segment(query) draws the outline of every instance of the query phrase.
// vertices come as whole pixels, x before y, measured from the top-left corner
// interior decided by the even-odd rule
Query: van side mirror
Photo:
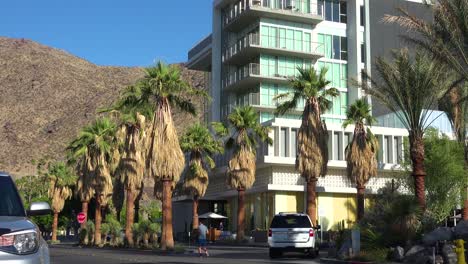
[[[316,230],[321,230],[321,225],[317,225],[313,228]]]
[[[30,216],[36,216],[47,215],[52,213],[52,211],[49,204],[46,202],[32,202],[28,210],[27,211],[27,215]]]

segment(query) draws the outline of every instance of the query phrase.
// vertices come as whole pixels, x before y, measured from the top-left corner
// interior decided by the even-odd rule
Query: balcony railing
[[[260,68],[260,64],[256,63],[251,63],[239,68],[236,72],[227,75],[223,82],[223,88],[227,87],[248,77],[253,76],[259,76],[261,75]]]
[[[228,25],[246,11],[252,8],[262,8],[269,9],[272,11],[280,11],[295,14],[310,15],[323,17],[322,7],[323,7],[315,3],[312,3],[312,0],[241,0],[225,11],[225,14],[223,22],[224,26]]]
[[[281,53],[285,51],[293,53],[295,52],[299,53],[303,53],[314,54],[319,57],[324,57],[324,52],[323,43],[314,42],[306,41],[301,41],[298,48],[292,47],[287,47],[287,42],[296,43],[296,42],[282,38],[278,36],[275,39],[274,44],[265,43],[272,37],[268,36],[261,36],[266,41],[262,41],[259,33],[252,33],[246,35],[230,46],[224,50],[222,58],[223,62],[227,61],[247,48],[252,47],[268,48],[275,49],[276,53]]]
[[[222,60],[223,58],[223,62],[230,59],[232,57],[240,52],[244,49],[251,46],[259,46],[260,44],[260,35],[257,33],[250,33],[252,34],[248,34],[240,39],[235,43],[229,47],[224,50]]]

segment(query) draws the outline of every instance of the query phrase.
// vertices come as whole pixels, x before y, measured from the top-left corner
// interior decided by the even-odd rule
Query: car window
[[[15,187],[11,179],[7,177],[0,177],[0,216],[25,216],[24,209],[19,196]]]
[[[289,215],[285,216],[275,216],[272,221],[271,226],[271,228],[311,228],[311,224],[309,220],[306,216],[292,215]]]

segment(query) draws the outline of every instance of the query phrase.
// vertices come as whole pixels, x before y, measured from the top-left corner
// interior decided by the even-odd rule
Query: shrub
[[[120,224],[120,222],[113,218],[111,218],[108,220],[109,230],[109,234],[111,237],[111,245],[116,246],[118,246],[121,242],[121,234],[122,228]]]

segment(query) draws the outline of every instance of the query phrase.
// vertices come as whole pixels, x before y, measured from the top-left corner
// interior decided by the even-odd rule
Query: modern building
[[[371,42],[399,44],[392,38],[397,38],[398,30],[388,35],[382,35],[374,29],[385,26],[376,21],[382,11],[398,5],[423,6],[418,3],[404,1],[352,0],[343,1],[333,0],[215,0],[213,4],[213,33],[201,41],[189,51],[187,67],[206,72],[207,85],[213,99],[210,107],[205,110],[206,121],[222,121],[237,106],[251,105],[259,112],[261,122],[273,128],[270,136],[275,140],[272,146],[265,145],[259,148],[256,179],[253,188],[247,191],[247,230],[267,229],[274,214],[287,211],[305,211],[305,183],[295,168],[297,134],[301,123],[302,102],[297,110],[279,118],[272,115],[276,105],[273,97],[289,90],[288,78],[297,74],[297,67],[318,69],[324,67],[329,68],[327,76],[332,86],[338,88],[340,96],[333,99],[333,107],[321,117],[326,120],[329,133],[329,175],[318,180],[318,212],[320,223],[326,231],[339,225],[350,226],[355,220],[355,187],[346,177],[345,147],[352,138],[353,127],[341,128],[347,106],[363,96],[361,89],[350,85],[352,79],[359,80],[363,69],[371,72],[371,59],[377,55],[384,55],[385,50],[376,49],[379,53],[373,52],[374,47]],[[378,156],[379,164],[379,176],[370,180],[366,191],[370,196],[391,181],[403,153],[403,138],[407,136],[407,131],[401,128],[373,127],[372,131],[378,137],[381,148]],[[217,167],[211,174],[208,190],[200,206],[200,212],[209,211],[227,215],[232,223],[236,223],[237,201],[237,191],[227,189],[225,182],[227,156],[217,158]],[[191,201],[189,197],[176,197],[174,209],[178,220],[174,225],[177,233],[185,230],[191,223]],[[231,224],[228,229],[235,232],[236,224]],[[181,217],[186,219],[184,227]]]

